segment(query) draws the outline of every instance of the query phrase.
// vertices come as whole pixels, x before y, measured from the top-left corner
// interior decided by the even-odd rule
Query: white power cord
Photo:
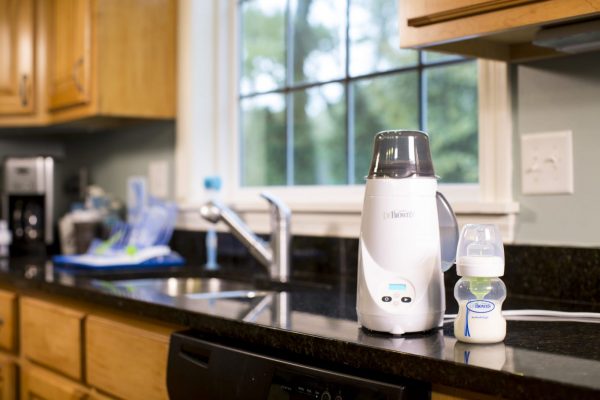
[[[526,309],[520,310],[504,310],[502,313],[503,316],[510,320],[548,321],[570,321],[594,323],[600,323],[600,313],[586,312],[569,312],[550,310]],[[444,314],[444,320],[451,320],[456,318],[458,314]]]

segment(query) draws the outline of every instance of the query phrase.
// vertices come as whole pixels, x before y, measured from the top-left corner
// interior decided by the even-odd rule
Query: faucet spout
[[[271,279],[286,282],[289,278],[290,219],[291,215],[289,208],[282,203],[278,198],[265,193],[260,194],[270,202],[271,236],[270,243],[257,236],[239,216],[226,205],[218,201],[210,201],[202,206],[200,210],[201,216],[211,223],[222,221],[228,226],[232,233],[268,271]]]

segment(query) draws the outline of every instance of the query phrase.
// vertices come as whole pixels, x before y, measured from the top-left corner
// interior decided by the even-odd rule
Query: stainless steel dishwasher
[[[176,332],[171,337],[167,377],[170,400],[204,399],[215,400],[243,399],[248,400],[306,400],[310,399],[323,400],[397,400],[430,399],[430,386],[414,382],[385,382],[366,378],[353,374],[344,373],[331,369],[324,369],[311,364],[267,355],[210,341],[201,335],[192,331]]]

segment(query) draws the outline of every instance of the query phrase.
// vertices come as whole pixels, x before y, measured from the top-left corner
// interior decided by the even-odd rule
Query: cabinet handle
[[[79,79],[79,75],[78,73],[80,69],[83,65],[84,61],[83,57],[81,57],[73,64],[72,77],[73,81],[79,93],[83,93],[84,92],[84,88],[82,83]]]
[[[29,98],[28,100],[27,80],[28,78],[26,74],[23,74],[20,81],[19,93],[21,101],[21,106],[25,108],[28,104]]]

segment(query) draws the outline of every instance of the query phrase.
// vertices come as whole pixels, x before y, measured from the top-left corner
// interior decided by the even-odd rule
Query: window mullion
[[[346,105],[346,114],[347,136],[347,180],[348,184],[355,184],[355,179],[354,175],[355,167],[355,153],[354,108],[354,91],[351,82],[347,81],[345,85]]]
[[[294,61],[293,57],[294,51],[294,36],[293,25],[292,0],[286,0],[286,17],[285,21],[286,25],[286,82],[285,80],[286,121],[286,185],[290,186],[294,186],[294,118],[293,111],[294,107],[293,100],[293,93],[288,90],[292,85],[294,72]]]
[[[421,51],[419,51],[418,62],[418,90],[419,112],[419,129],[423,131],[427,131],[427,115],[428,111],[427,98],[427,84],[425,71],[424,64],[424,53]]]
[[[286,95],[286,183],[289,187],[294,185],[294,113],[294,107],[293,92],[289,91]]]
[[[346,6],[345,47],[345,82],[344,82],[346,114],[346,139],[347,143],[346,150],[346,163],[347,173],[346,182],[349,184],[354,184],[355,155],[354,140],[354,100],[351,82],[350,79],[350,59],[351,55],[350,40],[350,12],[351,0],[347,0]]]

